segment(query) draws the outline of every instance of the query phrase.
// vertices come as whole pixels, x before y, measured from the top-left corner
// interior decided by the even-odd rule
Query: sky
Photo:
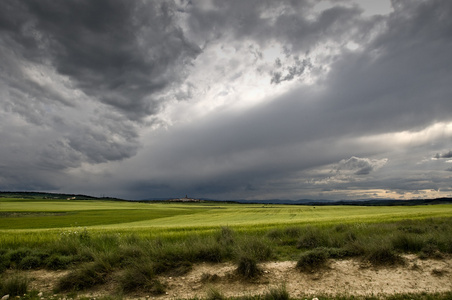
[[[135,199],[186,197],[226,200],[235,199],[402,199],[452,197],[452,0],[342,0],[329,1],[299,0],[276,1],[254,0],[177,0],[173,1],[119,0],[1,0],[0,8],[0,190],[72,193]]]

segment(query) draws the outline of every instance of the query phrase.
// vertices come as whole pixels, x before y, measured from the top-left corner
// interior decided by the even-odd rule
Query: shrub
[[[299,249],[312,249],[323,246],[328,246],[325,242],[325,238],[324,234],[326,234],[318,228],[314,227],[307,227],[305,231],[303,233],[296,246]]]
[[[364,260],[371,263],[372,265],[379,266],[392,266],[397,265],[404,264],[404,259],[398,254],[394,252],[391,248],[384,246],[380,247],[368,250],[364,257]]]
[[[21,261],[18,266],[21,269],[25,270],[36,269],[40,267],[41,265],[41,260],[39,257],[35,256],[25,256]]]
[[[137,245],[124,245],[126,246],[121,246],[118,251],[119,252],[116,259],[116,263],[121,265],[122,266],[127,266],[132,265],[137,261],[142,259],[145,257],[144,248]]]
[[[327,266],[328,256],[327,252],[323,249],[315,249],[302,253],[302,254],[296,265],[296,268],[303,272],[314,272],[324,268]]]
[[[29,281],[26,277],[18,275],[14,275],[4,279],[2,279],[0,283],[0,289],[1,295],[9,294],[11,296],[22,296],[22,295],[27,293]]]
[[[15,250],[11,250],[8,254],[8,255],[10,262],[12,262],[16,264],[19,264],[22,260],[22,259],[31,254],[31,250],[27,248],[23,248],[24,247]]]
[[[273,250],[271,246],[262,239],[255,237],[248,237],[240,241],[240,245],[237,250],[237,254],[236,254],[239,258],[243,256],[249,257],[254,259],[257,261],[265,261],[271,259],[273,256]]]
[[[423,247],[424,246],[424,242],[421,238],[421,237],[405,233],[402,233],[397,235],[393,238],[391,242],[394,248],[398,250],[400,250],[404,252],[416,252],[420,251]]]
[[[62,291],[81,290],[92,287],[105,282],[106,276],[109,272],[108,268],[102,263],[95,262],[85,264],[79,269],[71,272],[62,278],[60,280],[57,285],[57,290]]]
[[[346,256],[350,257],[354,257],[358,256],[363,255],[365,254],[366,250],[365,246],[359,241],[348,242],[344,247],[341,248],[349,255]]]
[[[249,257],[244,256],[239,259],[238,264],[236,271],[239,275],[244,277],[247,278],[254,278],[261,274],[261,272],[257,265],[257,264],[256,260],[250,257]]]
[[[56,270],[65,269],[71,264],[73,260],[73,256],[67,256],[55,254],[53,254],[45,260],[45,265],[47,269]]]
[[[121,290],[126,293],[145,288],[151,290],[153,286],[154,280],[155,282],[154,276],[155,277],[152,265],[148,262],[144,262],[142,263],[137,263],[132,266],[129,266],[124,272],[120,278],[120,282],[119,282]]]

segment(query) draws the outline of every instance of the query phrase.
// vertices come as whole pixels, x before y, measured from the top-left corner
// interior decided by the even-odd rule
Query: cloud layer
[[[319,2],[315,1],[139,1],[6,1],[0,3],[0,159],[0,190],[41,190],[109,195],[136,199],[185,195],[223,199],[289,198],[335,199],[436,197],[452,195],[450,158],[452,131],[452,56],[452,3],[446,0],[380,2],[381,7],[364,6],[358,1]]]

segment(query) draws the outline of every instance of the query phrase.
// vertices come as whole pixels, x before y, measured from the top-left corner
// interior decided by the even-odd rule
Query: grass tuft
[[[74,291],[83,290],[106,282],[106,276],[110,271],[106,265],[97,261],[92,263],[87,263],[83,265],[78,269],[71,272],[62,278],[60,280],[57,285],[57,291]]]
[[[138,262],[132,266],[129,266],[123,273],[119,280],[119,287],[122,292],[127,293],[139,290],[145,290],[150,293],[154,295],[159,295],[165,293],[165,286],[158,280],[155,277],[153,266],[151,262]]]
[[[296,247],[299,249],[312,249],[317,248],[323,246],[327,246],[325,242],[325,232],[316,227],[311,227],[311,226],[306,228],[298,242]]]
[[[253,258],[245,256],[243,256],[239,259],[236,271],[240,276],[250,279],[258,276],[261,274],[261,270],[258,268],[256,260]]]
[[[327,267],[328,255],[324,248],[320,249],[316,249],[307,251],[302,254],[299,259],[295,267],[302,272],[314,272],[319,271]]]
[[[409,234],[405,233],[402,233],[397,235],[393,238],[391,242],[395,250],[396,249],[405,252],[412,252],[410,253],[418,252],[422,249],[425,243],[425,241],[418,235]]]
[[[218,290],[212,287],[207,291],[207,295],[206,300],[226,300],[227,298]]]
[[[270,291],[263,295],[262,299],[265,300],[289,300],[290,298],[290,296],[285,286],[280,286],[282,287],[274,288],[270,289]]]
[[[15,274],[15,275],[9,277],[0,281],[0,294],[3,295],[17,296],[21,296],[27,293],[28,289],[29,282],[28,278],[20,275]]]
[[[405,264],[405,260],[398,254],[394,252],[394,250],[384,245],[377,248],[369,249],[367,253],[366,253],[364,257],[364,261],[368,262],[375,266],[392,266],[401,265]]]

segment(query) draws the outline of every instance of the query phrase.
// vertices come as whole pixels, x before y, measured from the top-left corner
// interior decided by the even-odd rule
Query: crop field
[[[115,275],[116,292],[123,294],[145,290],[154,295],[165,293],[165,285],[159,281],[160,276],[182,276],[191,270],[196,263],[231,263],[238,264],[237,270],[247,279],[258,276],[257,264],[272,261],[297,261],[299,272],[310,272],[314,268],[322,268],[322,264],[329,259],[359,259],[375,265],[399,265],[405,254],[413,254],[423,258],[448,257],[452,252],[452,205],[394,206],[315,206],[244,204],[213,202],[180,203],[176,202],[142,202],[81,200],[0,198],[0,278],[7,282],[10,272],[31,270],[68,271],[67,275],[59,280],[53,292],[58,293],[76,292],[107,284],[108,278]],[[0,291],[6,291],[6,287],[0,284]],[[414,295],[410,295],[410,299],[421,299]],[[451,293],[442,295],[447,299]]]
[[[139,203],[121,201],[65,200],[30,199],[25,200],[17,199],[0,198],[0,230],[27,229],[27,230],[58,229],[73,227],[88,227],[94,230],[132,230],[137,232],[163,228],[167,231],[182,229],[206,229],[222,226],[241,227],[251,229],[270,227],[280,225],[308,224],[323,225],[350,223],[369,223],[395,221],[405,219],[420,219],[432,217],[445,217],[452,216],[452,205],[372,207],[346,206],[304,206],[218,203]]]

